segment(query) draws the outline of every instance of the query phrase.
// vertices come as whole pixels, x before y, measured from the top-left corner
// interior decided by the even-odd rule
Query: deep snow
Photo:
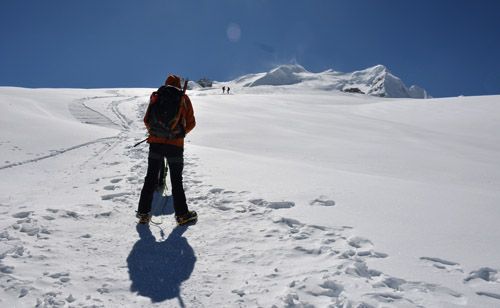
[[[494,307],[500,305],[500,191],[500,134],[499,96],[418,100],[381,98],[315,89],[305,90],[304,85],[241,87],[241,81],[229,82],[232,95],[223,95],[218,82],[213,89],[196,89],[189,92],[198,122],[186,145],[185,186],[189,204],[201,217],[195,226],[175,228],[170,199],[155,198],[158,226],[136,227],[133,217],[146,168],[147,146],[131,147],[145,137],[142,118],[151,89],[38,89],[0,88],[0,175],[0,307],[106,306],[227,307],[420,307]]]

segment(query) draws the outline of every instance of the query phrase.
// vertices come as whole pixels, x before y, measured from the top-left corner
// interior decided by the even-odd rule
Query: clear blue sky
[[[295,62],[314,72],[326,70],[353,71],[377,64],[384,64],[408,85],[417,84],[425,88],[434,96],[500,94],[500,0],[311,0],[307,1],[277,0],[65,0],[0,0],[0,85],[34,87],[155,87],[162,83],[168,73],[172,72],[195,80],[205,76],[220,81],[228,80],[244,74],[266,71],[279,64]]]

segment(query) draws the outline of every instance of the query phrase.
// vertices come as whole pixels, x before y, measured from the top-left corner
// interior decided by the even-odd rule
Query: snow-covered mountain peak
[[[277,67],[266,73],[261,77],[246,85],[248,86],[271,85],[275,86],[284,85],[290,85],[299,83],[303,81],[302,77],[297,74],[308,73],[306,69],[300,65],[296,64],[291,64],[289,65],[281,65]]]
[[[352,73],[360,73],[362,72],[368,74],[383,74],[390,73],[388,69],[385,65],[380,64],[373,66],[360,71],[356,71]]]
[[[409,89],[400,78],[391,73],[389,69],[385,66],[380,64],[362,70],[345,73],[335,71],[331,69],[318,73],[314,73],[307,70],[302,66],[298,64],[290,64],[288,65],[281,65],[265,73],[246,75],[234,80],[234,83],[239,84],[244,87],[269,86],[286,86],[295,85],[304,87],[309,89],[328,90],[334,90],[353,93],[366,94],[374,96],[397,98],[428,98],[430,97],[425,90],[417,86],[411,86]]]
[[[284,64],[286,65],[281,65],[277,67],[270,71],[270,73],[283,73],[288,74],[301,73],[308,72],[304,67],[298,64]]]
[[[372,67],[350,73],[351,78],[351,82],[368,83],[374,85],[381,81],[383,82],[388,74],[391,74],[387,68],[383,65],[376,65]]]

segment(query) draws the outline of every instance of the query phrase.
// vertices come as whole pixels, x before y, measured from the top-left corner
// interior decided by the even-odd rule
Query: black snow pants
[[[158,179],[159,173],[163,167],[164,162],[164,158],[166,158],[170,174],[175,215],[180,216],[186,214],[188,211],[185,194],[183,186],[183,176],[182,176],[184,164],[183,154],[184,150],[182,147],[166,144],[151,143],[149,151],[147,174],[146,175],[139,202],[138,213],[145,214],[150,213],[153,195],[158,184]]]

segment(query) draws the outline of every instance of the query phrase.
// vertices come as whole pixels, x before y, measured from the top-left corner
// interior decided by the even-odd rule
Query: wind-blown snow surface
[[[498,307],[500,303],[500,164],[500,97],[469,97],[421,100],[388,99],[316,90],[305,92],[300,86],[239,88],[231,83],[232,95],[222,95],[220,89],[201,89],[190,91],[198,124],[186,143],[185,187],[189,205],[201,215],[198,224],[187,227],[175,227],[170,199],[155,198],[156,225],[136,227],[134,213],[146,168],[147,146],[131,147],[144,137],[142,118],[151,89],[99,89],[93,90],[0,88],[0,307],[55,307],[59,306],[136,307],[328,307]]]

